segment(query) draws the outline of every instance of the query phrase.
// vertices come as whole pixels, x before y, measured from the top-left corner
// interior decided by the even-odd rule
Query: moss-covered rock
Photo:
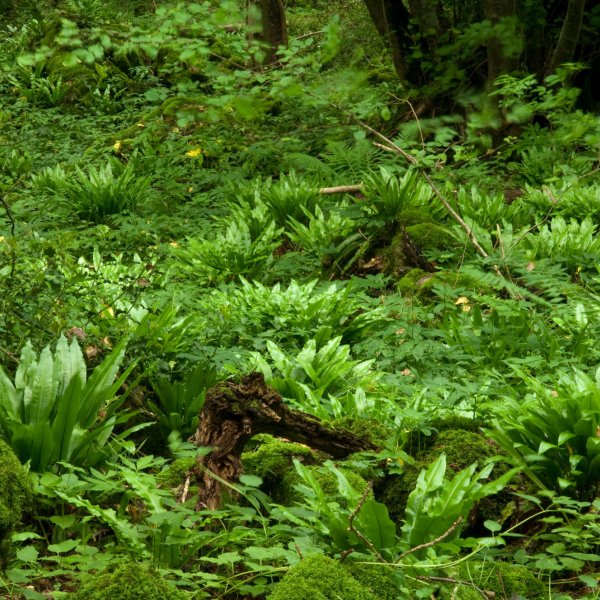
[[[458,245],[455,239],[447,229],[437,224],[428,222],[406,226],[406,232],[412,243],[425,252],[429,252],[437,250],[447,250],[458,247]]]
[[[254,436],[253,441],[256,445],[255,449],[242,453],[242,459],[245,472],[261,477],[263,481],[262,489],[272,497],[275,501],[283,503],[289,494],[289,487],[282,482],[288,473],[296,474],[293,464],[294,458],[307,465],[315,464],[318,460],[318,454],[308,447],[301,444],[291,442],[268,435]]]
[[[419,268],[415,268],[407,272],[398,282],[396,286],[397,291],[405,296],[430,297],[434,297],[434,288],[441,289],[447,289],[448,293],[452,293],[457,295],[489,292],[491,289],[480,280],[478,280],[471,276],[454,271],[447,271],[441,270],[434,273],[428,273]]]
[[[9,445],[0,439],[0,571],[3,567],[8,550],[8,540],[13,527],[21,521],[23,514],[31,509],[32,501],[32,486],[28,474]]]
[[[413,268],[408,271],[400,280],[397,285],[397,291],[404,296],[417,296],[429,293],[435,281],[435,274],[427,272],[419,268]],[[401,275],[402,271],[395,267],[393,268]]]
[[[313,555],[305,558],[299,563],[291,568],[268,598],[272,600],[375,600],[381,597],[372,593],[367,587],[354,578],[348,570],[340,563],[328,557],[320,555]]]
[[[145,564],[128,561],[116,567],[111,567],[100,573],[88,576],[77,591],[68,596],[74,600],[166,600],[186,600],[190,595],[178,590],[175,586],[164,579],[156,570]]]
[[[390,517],[397,523],[401,523],[410,493],[414,490],[420,471],[426,468],[444,452],[446,456],[447,476],[451,478],[460,471],[477,462],[481,468],[486,460],[500,453],[499,449],[483,436],[467,429],[441,429],[424,448],[413,453],[416,463],[407,466],[402,474],[389,477],[376,488],[376,497],[388,507]],[[501,493],[484,499],[477,508],[478,516],[472,519],[473,526],[487,519],[498,519],[509,498]],[[508,469],[508,465],[498,464],[494,468],[490,479],[497,478]]]
[[[357,580],[369,590],[377,600],[401,600],[407,596],[404,586],[404,579],[402,569],[382,564],[369,564],[349,563],[345,566],[356,580]]]
[[[181,458],[175,460],[156,475],[156,479],[160,486],[164,488],[176,488],[183,484],[188,474],[195,465],[195,458]]]
[[[541,600],[548,597],[548,591],[545,585],[538,579],[525,566],[500,562],[467,561],[456,574],[450,574],[450,577],[459,581],[467,582],[471,585],[451,584],[442,585],[435,596],[441,600],[449,600],[453,598],[457,600],[473,600],[483,597],[476,587],[483,591],[488,597],[503,598],[523,598],[529,600]]]

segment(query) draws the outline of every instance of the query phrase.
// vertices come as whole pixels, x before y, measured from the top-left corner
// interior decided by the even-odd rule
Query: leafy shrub
[[[598,369],[595,382],[580,370],[560,378],[554,390],[548,389],[531,377],[523,376],[532,391],[523,401],[507,398],[496,406],[497,417],[494,421],[494,429],[488,432],[516,462],[539,488],[571,495],[583,500],[594,498],[600,488],[600,401],[600,370]]]
[[[280,242],[279,237],[281,230],[276,229],[274,222],[269,223],[256,237],[252,236],[248,225],[245,221],[231,222],[224,233],[218,233],[213,240],[199,239],[190,238],[185,248],[176,249],[174,253],[181,262],[182,270],[192,276],[201,283],[208,285],[235,280],[241,276],[251,278],[266,270],[273,257],[273,252]]]
[[[406,443],[415,446],[421,446],[420,450],[414,452],[415,463],[404,467],[402,474],[392,476],[378,486],[378,498],[389,507],[390,515],[398,524],[402,521],[409,496],[415,488],[421,470],[427,468],[442,453],[446,455],[447,474],[456,473],[474,464],[488,461],[498,454],[498,449],[475,431],[457,428],[461,424],[459,420],[451,429],[444,428],[439,433],[428,438],[416,435],[411,436],[411,440]],[[496,514],[486,514],[484,518],[497,518],[500,511],[500,506],[490,507],[481,506],[479,508],[496,509]],[[508,470],[499,466],[494,470],[493,475],[498,476]],[[437,425],[445,426],[443,421]],[[452,427],[452,420],[448,425]]]
[[[304,179],[300,179],[294,172],[287,175],[281,175],[279,181],[273,183],[269,180],[266,187],[261,193],[261,197],[267,206],[277,225],[284,228],[290,218],[305,224],[308,220],[308,216],[315,208],[319,195],[317,190]]]
[[[155,570],[145,564],[126,561],[115,568],[109,567],[100,573],[90,576],[82,582],[81,587],[70,596],[74,600],[103,600],[107,598],[114,600],[163,600],[167,598],[177,600],[184,600],[190,596],[176,589],[171,583],[167,581]]]
[[[218,382],[217,372],[213,367],[200,363],[192,370],[184,374],[181,379],[173,381],[164,376],[155,377],[151,383],[156,395],[155,399],[147,403],[156,418],[162,435],[165,441],[172,432],[178,431],[185,440],[195,431],[198,423],[198,416],[202,408],[207,390]]]
[[[572,219],[568,224],[563,217],[554,217],[549,225],[541,226],[538,234],[527,238],[527,244],[530,248],[532,255],[536,258],[543,258],[550,257],[554,260],[563,264],[573,273],[582,268],[593,268],[598,261],[600,253],[600,238],[596,234],[596,226],[588,216],[579,223]]]
[[[87,173],[77,166],[73,175],[68,175],[60,166],[45,169],[39,174],[32,176],[32,185],[34,189],[51,194],[81,218],[96,223],[105,223],[111,216],[129,212],[134,212],[147,197],[150,187],[150,176],[141,177],[136,175],[132,167],[128,165],[117,175],[113,174],[113,166],[109,163],[101,168],[89,167]]]
[[[510,471],[492,481],[488,480],[493,468],[493,463],[488,463],[481,471],[477,472],[477,463],[473,463],[468,467],[460,471],[451,479],[446,479],[447,465],[446,456],[443,452],[437,459],[419,473],[414,489],[408,497],[401,537],[408,550],[429,542],[444,534],[454,527],[453,533],[445,539],[451,539],[457,536],[465,524],[465,520],[476,503],[485,497],[500,492],[515,473]],[[422,558],[426,555],[422,550],[414,555]]]
[[[32,499],[32,487],[27,473],[12,450],[4,441],[0,438],[0,572],[4,570],[5,559],[7,551],[6,542],[12,530],[21,520],[23,514],[31,509]]]
[[[39,472],[52,467],[59,461],[67,461],[74,465],[93,465],[107,456],[107,443],[117,421],[117,411],[126,397],[115,400],[115,396],[135,365],[131,365],[117,378],[117,374],[125,354],[126,339],[122,340],[94,371],[88,380],[85,361],[75,337],[70,343],[61,335],[53,354],[48,346],[41,353],[38,359],[29,342],[23,350],[13,384],[4,371],[0,367],[0,430],[22,462],[30,461],[31,469]]]
[[[365,207],[372,212],[377,222],[388,224],[398,223],[402,212],[407,210],[426,206],[432,194],[431,189],[419,179],[419,174],[415,171],[408,171],[401,179],[390,170],[384,167],[380,167],[380,173],[371,175],[366,178],[364,185]]]
[[[372,360],[362,361],[354,361],[350,359],[350,347],[341,343],[341,337],[334,337],[319,348],[315,339],[310,339],[296,356],[291,356],[272,342],[267,341],[267,347],[273,367],[262,356],[256,355],[257,369],[264,373],[266,381],[284,397],[303,410],[309,410],[320,416],[363,416],[374,403],[363,393],[377,380],[377,374],[371,371]]]
[[[321,343],[341,334],[344,343],[348,344],[368,337],[370,331],[387,320],[379,306],[372,306],[370,310],[364,312],[364,307],[371,299],[366,295],[354,290],[352,284],[332,283],[320,286],[317,279],[301,283],[293,280],[285,287],[278,283],[270,288],[257,281],[250,282],[241,277],[240,286],[212,292],[204,301],[205,311],[217,311],[217,318],[227,320],[228,326],[223,335],[237,331],[239,335],[253,335],[256,343],[263,338],[274,340],[284,339],[286,343],[296,346],[305,344],[312,336]]]

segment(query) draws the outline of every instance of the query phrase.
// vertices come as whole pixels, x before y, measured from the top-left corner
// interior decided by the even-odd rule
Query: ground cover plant
[[[188,598],[324,600],[428,598],[598,598],[600,594],[600,164],[600,100],[592,84],[598,71],[600,12],[589,2],[530,3],[498,12],[499,2],[476,5],[376,2],[370,0],[148,3],[136,0],[47,0],[2,3],[0,41],[0,598]]]

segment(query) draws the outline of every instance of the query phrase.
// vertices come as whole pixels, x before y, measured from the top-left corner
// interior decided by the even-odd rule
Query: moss
[[[394,434],[393,429],[380,421],[373,419],[363,419],[352,417],[344,417],[333,420],[330,424],[331,428],[344,429],[365,440],[377,446],[381,446],[388,439]]]
[[[20,522],[23,514],[31,509],[33,495],[31,482],[26,471],[11,448],[4,441],[0,440],[0,570],[2,569],[8,549],[8,539],[14,526]]]
[[[407,272],[400,280],[397,285],[397,291],[404,296],[418,296],[430,292],[435,280],[435,275],[418,268],[414,268]]]
[[[96,87],[97,76],[94,70],[83,63],[79,62],[71,65],[69,53],[63,52],[58,52],[47,61],[44,68],[49,77],[56,79],[61,78],[64,85],[69,86],[69,92],[66,98],[66,102],[74,102],[82,97]]]
[[[381,596],[375,595],[364,585],[354,578],[351,574],[342,564],[325,556],[315,555],[307,557],[291,568],[268,598],[272,600],[337,600],[342,598],[346,600],[375,600]]]
[[[425,252],[437,250],[448,250],[457,247],[457,242],[447,229],[434,223],[429,222],[427,223],[422,223],[406,226],[406,232],[411,241],[419,248]]]
[[[490,597],[503,598],[525,598],[529,600],[541,600],[548,597],[548,592],[545,585],[538,579],[524,566],[500,562],[468,561],[453,578],[468,582],[487,593]],[[459,600],[469,600],[483,597],[472,585],[458,585],[454,584],[441,586],[436,597],[442,600],[448,600],[452,598]]]
[[[132,562],[125,562],[114,568],[110,568],[100,573],[87,577],[78,590],[69,596],[74,600],[104,600],[110,598],[110,600],[163,600],[167,597],[171,600],[182,600],[189,598],[188,594],[178,590],[175,586],[167,581],[155,570],[148,565]]]
[[[159,485],[164,488],[175,488],[181,485],[185,480],[189,471],[195,466],[195,458],[180,458],[182,459],[177,459],[156,475],[156,479]]]
[[[402,570],[398,568],[394,568],[383,564],[378,565],[372,564],[367,565],[355,563],[348,563],[347,568],[355,579],[363,585],[379,600],[400,600],[406,596],[404,589],[404,580]]]
[[[289,488],[283,482],[287,474],[291,473],[296,474],[293,464],[294,458],[308,465],[318,462],[318,456],[316,452],[304,445],[290,442],[268,435],[259,435],[252,439],[258,445],[255,450],[244,452],[242,457],[245,473],[256,475],[263,479],[262,489],[272,497],[275,501],[283,503],[289,493]]]
[[[441,429],[422,450],[413,453],[415,464],[407,466],[402,474],[389,477],[377,487],[376,497],[388,507],[390,516],[397,524],[402,522],[408,497],[415,487],[420,470],[427,468],[442,453],[446,454],[447,474],[448,478],[452,478],[458,472],[477,462],[481,468],[485,460],[499,454],[499,449],[493,445],[482,435],[465,429]],[[471,520],[471,527],[477,527],[486,519],[498,519],[509,498],[501,492],[497,495],[485,498],[477,508],[477,513]],[[507,470],[507,465],[496,464],[490,478],[495,479]]]
[[[415,430],[410,432],[407,437],[403,449],[414,457],[423,453],[435,445],[438,436],[441,432],[449,430],[455,430],[466,431],[476,433],[480,431],[482,424],[480,420],[453,415],[451,416],[435,419],[427,423],[428,434],[421,430]]]

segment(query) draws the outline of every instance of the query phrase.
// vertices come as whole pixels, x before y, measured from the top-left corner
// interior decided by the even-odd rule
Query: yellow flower
[[[115,152],[119,152],[121,148],[122,144],[122,142],[120,141],[116,141],[114,145],[113,144],[113,149]]]
[[[187,152],[186,151],[186,156],[192,157],[196,157],[200,155],[202,151],[200,148],[195,148],[191,150]]]

